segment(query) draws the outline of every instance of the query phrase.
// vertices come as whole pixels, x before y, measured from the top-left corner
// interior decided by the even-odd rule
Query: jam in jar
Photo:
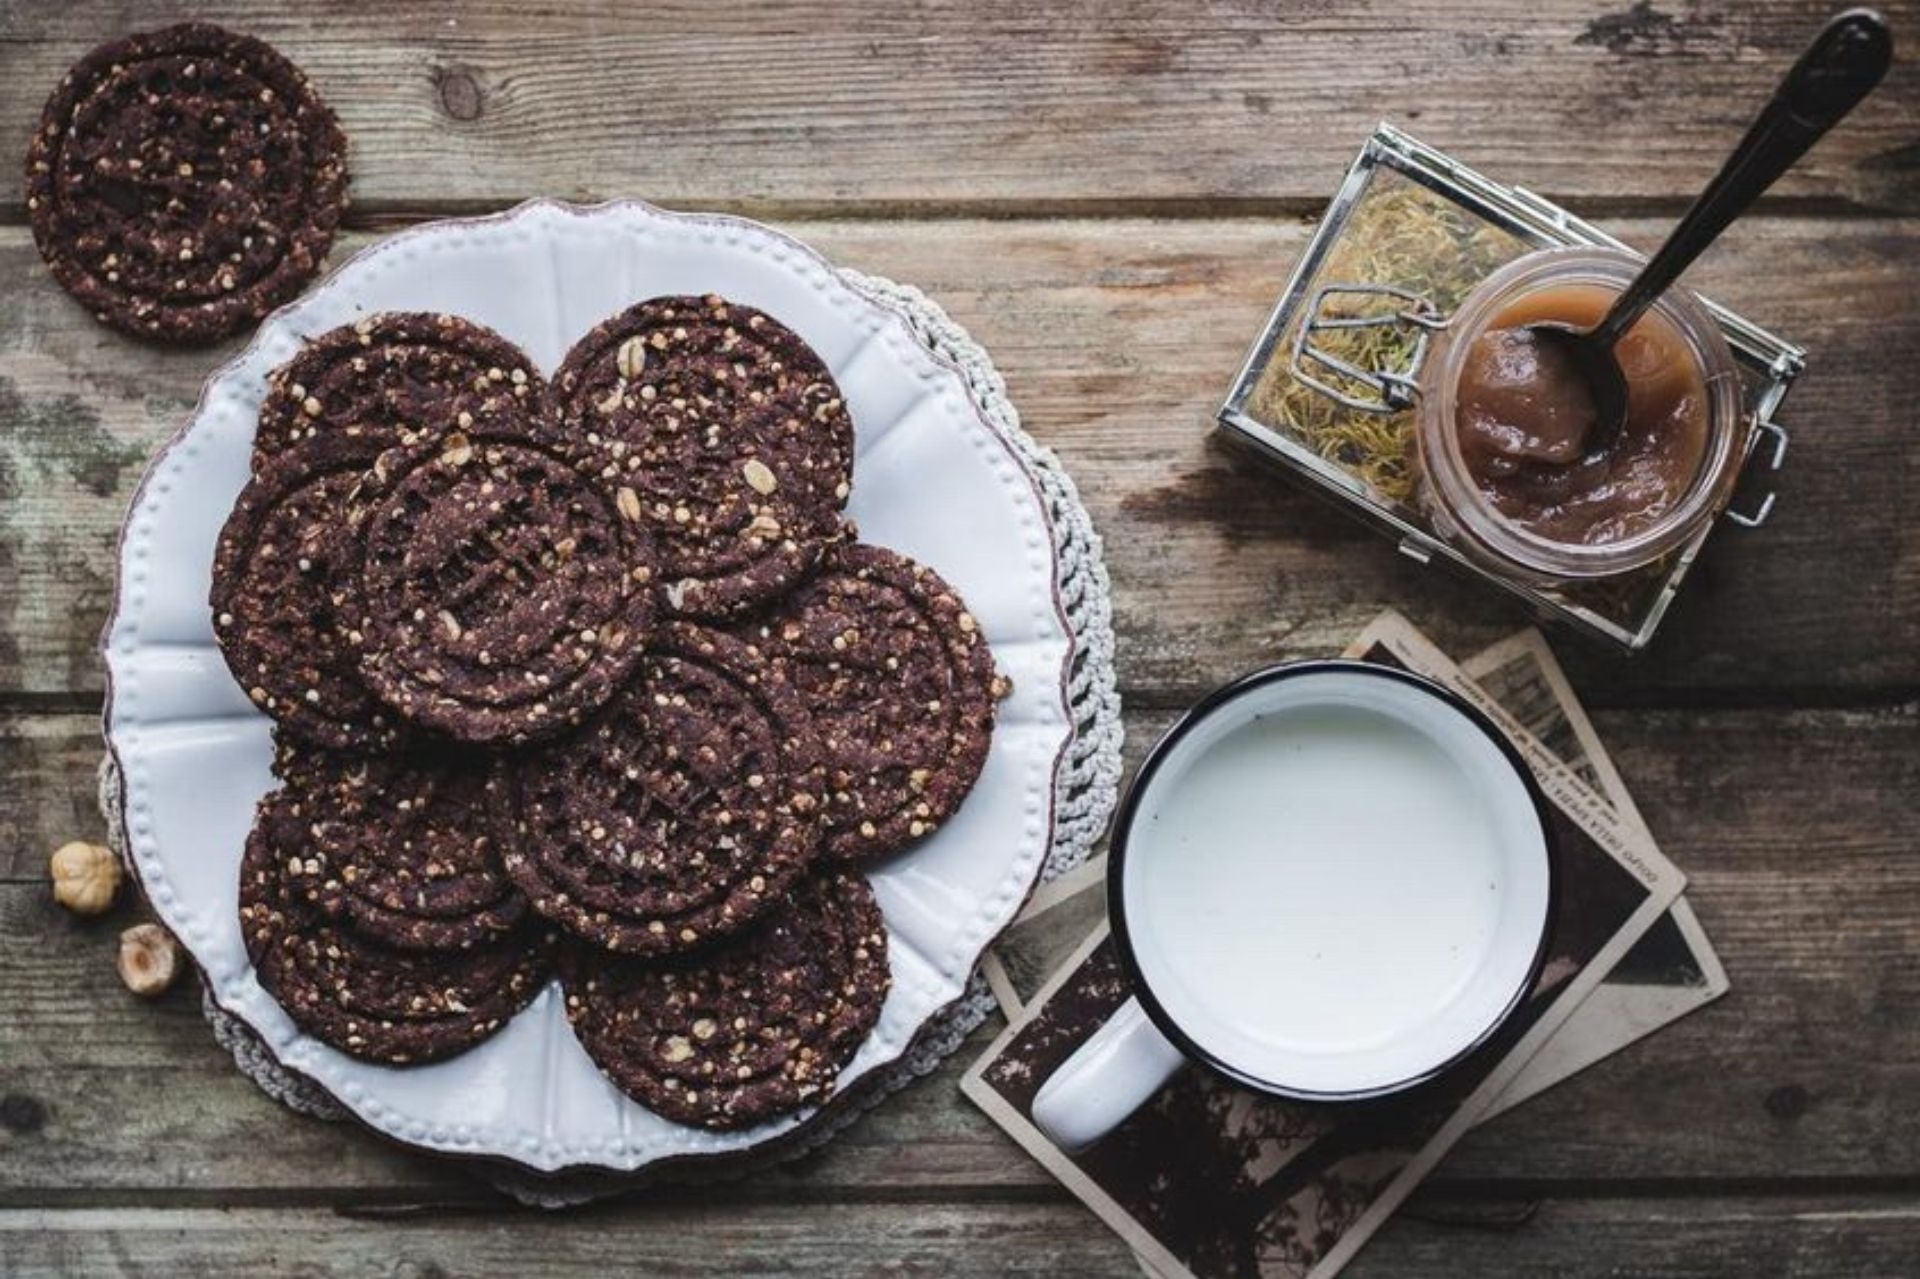
[[[1631,570],[1671,552],[1691,537],[1726,502],[1741,461],[1738,373],[1717,327],[1690,294],[1670,289],[1613,348],[1629,389],[1624,424],[1609,439],[1590,429],[1594,412],[1581,376],[1552,346],[1534,341],[1525,326],[1544,321],[1585,329],[1595,325],[1639,268],[1632,256],[1605,249],[1556,249],[1529,255],[1492,274],[1465,300],[1437,341],[1425,370],[1417,431],[1422,499],[1439,531],[1480,559],[1547,581],[1598,577]]]

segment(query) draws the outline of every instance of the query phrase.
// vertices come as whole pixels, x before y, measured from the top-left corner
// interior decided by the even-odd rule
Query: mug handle
[[[1052,1142],[1070,1154],[1085,1148],[1116,1127],[1160,1088],[1188,1059],[1159,1031],[1136,998],[1131,998],[1047,1079],[1032,1102],[1032,1120]]]

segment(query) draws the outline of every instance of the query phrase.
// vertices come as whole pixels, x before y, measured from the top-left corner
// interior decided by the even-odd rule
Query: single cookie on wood
[[[821,772],[816,741],[804,708],[777,663],[737,637],[674,622],[657,632],[634,680],[607,711],[577,733],[502,766],[513,784],[499,793],[511,804],[514,830],[506,852],[506,867],[539,912],[599,946],[631,954],[654,955],[685,950],[741,930],[783,896],[818,853]]]
[[[336,120],[299,69],[267,44],[209,24],[188,23],[110,41],[89,52],[58,84],[46,106],[26,159],[26,196],[36,244],[57,281],[104,323],[138,337],[175,345],[210,342],[245,329],[297,294],[320,269],[346,205],[345,141]]]
[[[380,455],[356,526],[363,553],[359,571],[343,577],[339,624],[358,653],[361,675],[380,698],[407,720],[465,743],[521,745],[576,725],[609,700],[634,668],[654,620],[652,551],[647,530],[620,510],[612,491],[575,468],[550,448],[510,433],[497,436],[479,426]]]
[[[281,745],[275,770],[287,780],[288,802],[299,804],[310,816],[302,871],[288,878],[328,918],[341,920],[363,935],[404,950],[467,949],[511,933],[528,912],[526,900],[505,872],[503,854],[510,832],[497,821],[502,810],[491,794],[498,781],[491,761],[467,752],[424,746],[406,753],[367,757]]]
[[[532,920],[494,942],[451,951],[410,951],[384,944],[339,921],[329,920],[307,896],[321,856],[309,831],[316,815],[295,791],[281,789],[261,801],[242,861],[239,901],[243,938],[260,983],[303,1030],[340,1050],[366,1060],[401,1066],[456,1056],[496,1033],[541,990],[550,972],[554,935]]]
[[[742,1129],[797,1108],[822,1104],[876,1023],[890,987],[886,929],[871,889],[859,874],[837,871],[807,879],[778,910],[750,931],[708,949],[661,963],[580,951],[569,956],[563,975],[567,1012],[577,1037],[601,1071],[622,1091],[672,1121],[718,1130]]]
[[[451,315],[431,313],[380,313],[320,334],[272,374],[259,415],[254,444],[254,468],[281,452],[321,433],[346,432],[369,436],[384,448],[461,431],[532,436],[544,407],[544,381],[522,350],[489,328]]]
[[[794,332],[758,310],[712,297],[655,297],[604,322],[576,344],[552,380],[555,427],[563,444],[606,480],[656,532],[663,593],[671,609],[691,618],[718,619],[741,614],[785,592],[815,564],[825,546],[845,535],[840,513],[851,491],[854,427],[834,378],[816,353]]]
[[[957,810],[979,776],[991,741],[997,700],[1006,690],[981,629],[956,592],[931,569],[884,548],[857,544],[834,548],[814,575],[764,619],[741,629],[780,655],[811,714],[827,770],[825,854],[847,862],[883,856],[929,834]]]
[[[323,747],[366,751],[392,748],[402,740],[405,727],[400,717],[371,694],[359,673],[359,653],[342,637],[335,623],[340,575],[355,571],[362,553],[355,514],[376,455],[372,442],[341,434],[277,456],[244,487],[223,528],[216,548],[211,596],[215,635],[229,668],[252,701],[294,735]]]

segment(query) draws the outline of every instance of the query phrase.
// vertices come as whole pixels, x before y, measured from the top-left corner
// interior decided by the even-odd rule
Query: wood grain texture
[[[1920,812],[1885,797],[1920,793],[1920,705],[1870,711],[1626,711],[1601,714],[1598,725],[1668,853],[1691,875],[1690,895],[1735,981],[1728,998],[1469,1137],[1437,1174],[1439,1184],[1498,1182],[1613,1184],[1722,1177],[1903,1179],[1920,1163],[1920,904]],[[210,1038],[192,991],[178,990],[157,1009],[126,996],[111,969],[112,938],[139,910],[131,901],[110,921],[77,924],[50,902],[38,861],[16,866],[0,893],[0,1028],[0,1094],[28,1099],[45,1120],[31,1132],[0,1135],[0,1203],[39,1202],[69,1186],[133,1195],[169,1191],[323,1194],[354,1201],[411,1196],[470,1199],[477,1191],[455,1168],[389,1149],[354,1130],[289,1117],[238,1074]],[[739,1189],[747,1197],[1037,1188],[1051,1180],[958,1096],[957,1079],[987,1041],[981,1034],[935,1074],[867,1117],[821,1154]],[[91,796],[95,726],[82,716],[49,716],[21,737],[47,745],[47,759],[68,759],[69,791]],[[1139,711],[1128,716],[1130,760],[1138,759],[1171,715]],[[0,770],[38,774],[41,794],[59,795],[60,764]],[[25,830],[16,835],[39,849],[67,836],[65,829]],[[0,791],[0,808],[28,808],[25,796]]]
[[[105,828],[98,809],[95,775],[102,753],[100,722],[94,714],[0,714],[0,880],[41,879],[47,874],[47,860],[56,847],[71,840],[105,841]]]
[[[1358,524],[1209,443],[1209,420],[1332,188],[1375,119],[1387,118],[1502,179],[1548,193],[1649,248],[1714,167],[1830,3],[1710,4],[1687,0],[1335,0],[1331,4],[856,0],[824,5],[482,0],[395,4],[269,0],[0,0],[0,1274],[237,1276],[670,1274],[1137,1274],[1123,1245],[958,1094],[957,1081],[992,1031],[818,1153],[740,1184],[664,1190],[561,1218],[511,1212],[464,1167],[287,1112],[258,1091],[211,1039],[190,982],[153,1005],[128,996],[112,970],[116,934],[144,910],[131,894],[104,920],[74,921],[50,901],[44,859],[57,842],[103,834],[94,803],[101,673],[96,640],[111,601],[115,530],[148,456],[189,414],[206,374],[233,350],[163,353],[106,334],[49,281],[26,232],[17,157],[65,67],[102,38],[193,15],[265,36],[309,69],[351,135],[355,207],[336,262],[380,231],[444,212],[488,212],[529,196],[630,196],[772,217],[843,264],[922,285],[989,347],[1031,431],[1063,456],[1107,541],[1132,760],[1196,693],[1258,662],[1329,652],[1387,603],[1460,652],[1523,620],[1502,597],[1411,564]],[[1920,0],[1894,0],[1901,52],[1885,87],[1700,264],[1690,282],[1811,351],[1810,371],[1785,408],[1796,442],[1768,528],[1719,533],[1651,654],[1630,663],[1561,643],[1565,660],[1733,976],[1731,996],[1469,1136],[1348,1272],[1355,1276],[1893,1277],[1920,1273],[1920,719],[1920,73]]]
[[[996,207],[1193,209],[1321,201],[1377,118],[1396,121],[1487,171],[1551,194],[1667,204],[1702,185],[1832,5],[1820,0],[1733,6],[1473,0],[1348,0],[1302,7],[1234,0],[1204,6],[1086,0],[1041,6],[1007,0],[951,5],[880,0],[740,7],[677,0],[643,9],[523,3],[300,4],[256,1],[142,4],[86,1],[8,8],[0,83],[0,154],[18,156],[50,90],[69,64],[104,37],[191,14],[266,37],[310,72],[351,138],[355,199],[365,210],[507,203],[530,195],[615,196],[751,208],[889,206],[917,212]],[[1920,72],[1904,53],[1886,88],[1781,184],[1781,194],[1835,204],[1914,210],[1920,197],[1913,122]],[[1914,29],[1920,6],[1901,0],[1885,6],[1896,28]],[[19,207],[18,175],[8,169],[0,200]]]
[[[1210,420],[1306,238],[1304,220],[801,222],[786,225],[842,263],[922,285],[993,352],[1029,429],[1064,458],[1107,541],[1126,693],[1169,706],[1259,662],[1333,649],[1389,601],[1462,651],[1525,620],[1519,608],[1495,592],[1407,562],[1389,543],[1310,495],[1210,443]],[[1597,704],[1777,697],[1783,688],[1831,701],[1920,686],[1920,434],[1910,429],[1920,394],[1920,221],[1787,217],[1744,223],[1698,270],[1700,288],[1811,349],[1810,369],[1784,413],[1797,435],[1774,519],[1760,532],[1726,528],[1715,538],[1647,661],[1572,652],[1581,692]],[[111,598],[114,536],[147,454],[185,420],[220,352],[168,352],[132,345],[101,329],[49,281],[24,231],[0,229],[0,589],[0,693],[96,691],[102,682],[96,640]],[[1623,234],[1648,244],[1663,224],[1629,219]]]
[[[0,1211],[0,1265],[10,1273],[66,1276],[195,1274],[203,1279],[257,1279],[285,1275],[321,1279],[378,1273],[410,1279],[472,1274],[508,1274],[534,1279],[597,1273],[827,1276],[905,1274],[1080,1276],[1140,1274],[1121,1241],[1068,1203],[846,1204],[766,1207],[744,1220],[730,1205],[628,1203],[592,1211],[573,1229],[547,1229],[523,1214],[478,1213],[396,1222],[343,1218],[323,1210],[111,1209]],[[1552,1274],[1558,1279],[1713,1279],[1732,1275],[1836,1279],[1905,1276],[1920,1246],[1920,1202],[1899,1196],[1867,1199],[1718,1197],[1699,1200],[1572,1200],[1507,1206],[1502,1213],[1461,1215],[1415,1203],[1388,1225],[1346,1273],[1356,1279],[1428,1279],[1437,1274],[1495,1277]]]

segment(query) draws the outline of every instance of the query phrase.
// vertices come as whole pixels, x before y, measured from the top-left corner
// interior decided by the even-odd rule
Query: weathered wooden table
[[[960,1097],[955,1081],[978,1044],[804,1163],[731,1186],[673,1191],[560,1217],[512,1210],[455,1168],[278,1108],[214,1045],[188,982],[156,1007],[135,1001],[113,975],[114,936],[140,908],[78,924],[52,903],[43,875],[54,844],[102,834],[93,801],[102,669],[94,647],[111,591],[113,534],[149,450],[182,420],[222,351],[168,354],[102,330],[48,280],[27,230],[17,166],[47,91],[98,39],[193,13],[265,36],[309,69],[352,138],[355,208],[337,259],[394,226],[548,195],[737,210],[784,226],[844,263],[925,286],[992,350],[1032,431],[1064,456],[1108,541],[1132,751],[1205,687],[1257,662],[1326,652],[1387,603],[1463,652],[1523,620],[1500,598],[1412,565],[1375,536],[1208,445],[1209,419],[1330,189],[1380,117],[1650,245],[1712,170],[1828,4],[1411,0],[1282,6],[860,0],[828,8],[713,3],[166,3],[0,0],[0,1003],[0,1273],[248,1275],[848,1272],[1130,1273],[1122,1245]],[[1885,88],[1698,268],[1699,286],[1811,350],[1810,369],[1784,414],[1797,432],[1776,515],[1761,533],[1719,535],[1653,652],[1631,663],[1561,644],[1579,687],[1691,892],[1735,982],[1727,1000],[1472,1135],[1359,1260],[1355,1275],[1920,1275],[1920,236],[1920,5],[1890,12],[1906,49]]]

